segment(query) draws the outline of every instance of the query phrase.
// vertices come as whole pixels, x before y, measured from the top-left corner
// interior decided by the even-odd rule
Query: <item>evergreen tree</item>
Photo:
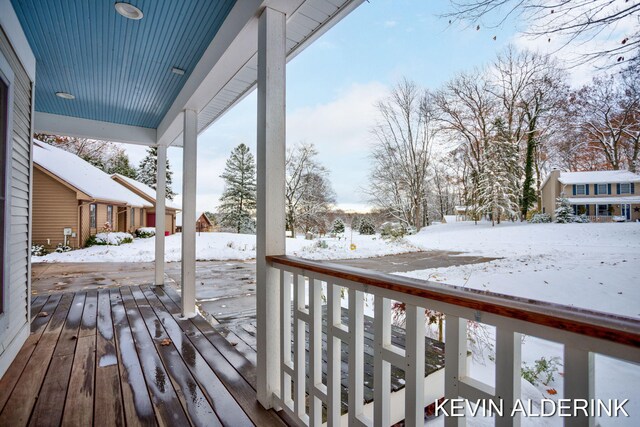
[[[556,215],[555,223],[571,223],[575,221],[575,217],[573,213],[573,210],[570,204],[568,199],[564,197],[559,197],[561,198],[556,199],[556,204],[555,217]]]
[[[340,218],[336,218],[333,224],[332,231],[333,233],[340,234],[345,232],[345,225],[342,219]]]
[[[499,224],[502,219],[515,217],[518,213],[520,167],[519,167],[517,146],[511,142],[502,120],[498,119],[494,122],[495,132],[487,147],[482,163],[482,173],[479,180],[479,203],[481,211],[490,215],[492,219],[492,225]]]
[[[253,219],[253,212],[256,206],[256,168],[254,158],[245,144],[239,144],[232,152],[226,163],[224,172],[221,176],[225,182],[225,188],[220,200],[219,212],[221,225],[232,228],[238,233],[255,233],[255,223]]]
[[[131,178],[136,179],[137,175],[136,169],[130,163],[128,155],[123,151],[116,155],[112,158],[106,172],[110,174],[113,174],[117,173],[124,176]]]
[[[136,179],[141,182],[147,185],[155,190],[157,181],[157,147],[149,147],[147,150],[147,154],[140,164],[138,168]],[[166,198],[172,201],[175,194],[171,188],[172,180],[172,174],[170,167],[169,161],[167,158],[166,165]]]
[[[374,235],[375,233],[375,226],[370,218],[366,217],[363,217],[360,222],[359,231],[360,235]]]

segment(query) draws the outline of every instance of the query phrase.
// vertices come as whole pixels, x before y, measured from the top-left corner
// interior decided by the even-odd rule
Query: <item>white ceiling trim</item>
[[[34,128],[36,133],[44,133],[74,137],[94,139],[149,146],[157,145],[156,129],[146,128],[112,123],[67,116],[58,115],[36,111],[34,119]]]
[[[214,39],[158,128],[158,142],[165,145],[182,146],[182,111],[187,108],[198,112],[198,132],[204,131],[227,111],[243,99],[255,88],[257,79],[257,43],[258,17],[265,6],[281,11],[287,15],[287,61],[291,60],[343,18],[361,4],[365,0],[282,0],[250,1],[238,1],[227,20]]]

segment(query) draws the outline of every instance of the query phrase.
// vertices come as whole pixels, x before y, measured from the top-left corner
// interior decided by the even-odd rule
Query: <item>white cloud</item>
[[[383,25],[384,25],[385,28],[392,28],[396,26],[397,26],[398,22],[394,20],[387,20],[389,21],[385,21]]]

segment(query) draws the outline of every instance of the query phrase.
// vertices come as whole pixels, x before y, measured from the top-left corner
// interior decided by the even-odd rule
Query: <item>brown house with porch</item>
[[[33,215],[32,240],[33,244],[41,245],[50,250],[61,244],[76,248],[84,247],[86,241],[89,237],[107,229],[115,231],[134,233],[137,228],[155,226],[154,203],[139,194],[143,191],[133,191],[134,184],[124,185],[121,180],[117,180],[75,155],[48,144],[34,140],[33,203]],[[172,233],[175,222],[175,206],[167,206],[167,227]],[[150,217],[154,223],[149,224]]]

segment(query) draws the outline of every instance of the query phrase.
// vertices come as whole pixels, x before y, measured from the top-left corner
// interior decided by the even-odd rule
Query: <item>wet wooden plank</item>
[[[30,425],[34,426],[47,425],[58,425],[61,421],[71,373],[77,341],[77,336],[83,312],[85,297],[85,293],[77,293],[74,297],[65,322],[56,345],[50,364],[30,420]]]
[[[231,364],[238,373],[255,389],[256,379],[256,363],[252,364],[250,361],[237,351],[235,347],[223,336],[213,329],[209,323],[200,316],[196,316],[190,320],[195,326],[211,343]],[[154,291],[165,305],[170,313],[176,315],[180,315],[179,301],[180,303],[180,297],[174,290],[167,286],[162,289],[155,287]]]
[[[30,416],[51,359],[65,320],[73,299],[73,295],[64,295],[61,299],[49,321],[39,341],[14,388],[12,393],[0,413],[0,417],[6,425],[17,426],[27,425]]]
[[[64,410],[62,421],[62,426],[88,426],[92,424],[93,420],[94,394],[95,350],[95,335],[79,337],[72,368]]]
[[[84,310],[82,316],[82,321],[80,326],[79,337],[91,336],[95,336],[96,321],[97,317],[97,290],[89,290],[86,295],[86,300],[84,306]]]
[[[48,295],[41,295],[43,296],[39,296],[32,298],[31,303],[31,321],[38,315],[44,305],[47,301],[48,299]]]
[[[118,358],[111,315],[111,304],[108,290],[100,290],[97,297],[96,344],[96,359],[94,425],[98,427],[124,426],[124,411],[122,399],[118,366]]]
[[[141,368],[146,381],[154,411],[159,423],[167,425],[185,425],[190,424],[188,420],[165,368],[156,350],[150,335],[133,299],[127,288],[121,288],[120,292],[133,337]]]
[[[223,425],[209,401],[210,396],[217,397],[213,404],[217,405],[224,402],[226,390],[217,388],[213,394],[206,395],[198,382],[192,374],[191,370],[195,371],[200,381],[210,388],[215,385],[217,379],[207,375],[203,365],[206,365],[197,352],[183,336],[181,331],[177,334],[169,334],[165,329],[166,317],[159,318],[149,304],[146,298],[138,288],[128,290],[122,288],[121,293],[130,291],[138,307],[139,312],[153,337],[153,341],[160,356],[165,366],[179,398],[191,423],[197,426],[215,425],[219,426]],[[238,424],[238,419],[228,420],[235,413],[243,411],[239,408],[226,408],[226,424],[232,421],[234,425]],[[189,369],[185,363],[189,363]]]
[[[172,299],[168,298],[161,289],[156,287],[152,290],[147,287],[142,287],[143,292],[163,323],[165,327],[172,337],[186,336],[193,345],[199,356],[205,359],[211,369],[242,407],[247,414],[256,425],[283,425],[281,419],[271,411],[265,411],[257,401],[254,388],[242,377],[233,364],[205,335],[193,322],[194,319],[186,320],[176,319],[179,309]],[[221,340],[229,346],[227,355],[237,362],[243,364],[248,362],[237,353],[230,353],[233,349],[227,341],[220,337]],[[201,328],[206,329],[215,334],[206,322]],[[195,377],[201,380],[200,374]]]
[[[156,426],[155,415],[133,339],[125,311],[119,291],[115,289],[110,291],[111,312],[115,334],[114,335],[117,349],[118,363],[121,381],[125,421],[127,425]]]
[[[217,325],[212,328],[235,348],[235,350],[241,354],[250,362],[253,367],[257,366],[257,352],[255,348],[250,346],[233,332],[224,325]],[[255,389],[256,385],[255,371],[246,371],[245,378]]]
[[[57,295],[50,298],[45,297],[46,302],[39,311],[43,313],[43,316],[38,316],[33,319],[31,325],[31,333],[25,342],[10,366],[0,380],[0,411],[4,407],[21,375],[22,375],[26,366],[34,351],[62,296],[63,295]]]

